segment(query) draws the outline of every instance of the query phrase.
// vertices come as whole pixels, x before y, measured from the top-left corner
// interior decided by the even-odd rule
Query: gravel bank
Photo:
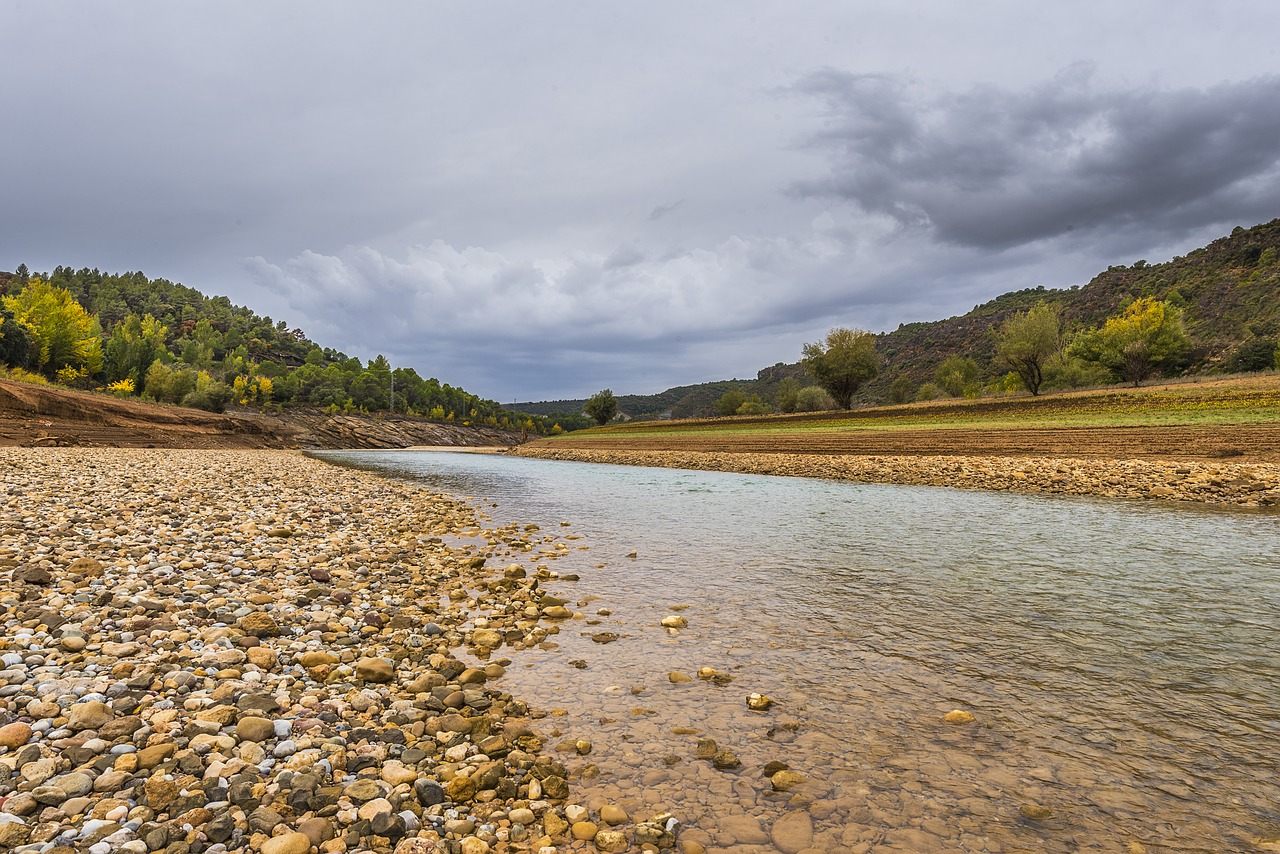
[[[1259,463],[1201,462],[1051,458],[954,456],[882,456],[661,451],[606,451],[558,449],[539,443],[513,449],[515,455],[535,458],[788,476],[816,477],[852,481],[953,487],[1017,492],[1164,500],[1256,507],[1280,506],[1280,465]]]
[[[165,851],[174,854],[346,852],[553,852],[572,837],[601,852],[676,845],[666,815],[632,816],[615,827],[571,801],[565,766],[545,755],[528,706],[500,690],[507,653],[543,643],[572,612],[541,586],[557,577],[544,564],[569,547],[527,525],[485,529],[468,505],[424,490],[284,452],[45,449],[7,449],[0,458],[0,851],[51,854]]]

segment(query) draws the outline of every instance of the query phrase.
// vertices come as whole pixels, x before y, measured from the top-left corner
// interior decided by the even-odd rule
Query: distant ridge
[[[861,403],[887,403],[890,385],[901,376],[917,384],[931,380],[938,365],[949,356],[966,356],[977,361],[983,378],[990,379],[1003,373],[993,362],[994,342],[991,332],[1007,318],[1043,300],[1059,306],[1067,333],[1099,324],[1134,299],[1150,296],[1180,305],[1193,346],[1184,374],[1204,374],[1232,370],[1234,360],[1250,343],[1266,342],[1274,351],[1280,331],[1280,218],[1250,228],[1236,227],[1231,234],[1162,264],[1142,262],[1110,267],[1084,285],[1060,289],[1034,287],[1005,293],[958,317],[900,325],[895,331],[878,334],[878,348],[886,361],[878,376],[864,387],[856,400]],[[618,395],[619,411],[631,419],[714,416],[716,400],[732,387],[772,400],[782,379],[792,376],[808,383],[799,363],[779,364],[760,370],[755,380],[728,380],[673,388],[655,395]],[[580,412],[584,399],[513,404],[512,409],[533,414]]]

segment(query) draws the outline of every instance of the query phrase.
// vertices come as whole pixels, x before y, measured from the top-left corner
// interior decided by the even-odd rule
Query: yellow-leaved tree
[[[1183,322],[1181,310],[1164,301],[1148,296],[1134,301],[1119,314],[1107,319],[1102,327],[1083,334],[1072,344],[1073,354],[1104,365],[1135,387],[1162,370],[1173,368],[1190,346]]]
[[[32,342],[31,365],[47,377],[64,381],[86,377],[100,372],[103,365],[101,330],[98,320],[83,309],[66,289],[56,287],[38,277],[32,277],[17,295],[4,298],[4,303],[30,331]]]

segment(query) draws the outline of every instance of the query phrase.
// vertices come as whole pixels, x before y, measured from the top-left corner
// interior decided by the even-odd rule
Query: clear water
[[[565,754],[579,791],[592,803],[618,802],[638,813],[669,809],[711,846],[758,852],[736,818],[754,816],[765,830],[785,812],[808,811],[819,851],[1248,851],[1280,836],[1280,515],[1142,503],[1030,496],[422,452],[333,452],[320,457],[416,479],[444,492],[475,498],[496,524],[536,522],[546,535],[583,534],[551,568],[583,577],[555,588],[593,619],[568,622],[548,650],[519,653],[503,688],[555,714],[544,722],[555,742],[589,739],[591,755]],[[708,737],[739,755],[742,768],[724,772],[693,756],[696,741]],[[783,762],[808,780],[788,793],[775,792],[761,769],[768,762]],[[731,684],[670,682],[670,670],[693,674],[704,665],[733,676]],[[671,634],[657,623],[682,604],[690,626]],[[941,717],[956,707],[974,713],[974,724],[946,725]],[[750,691],[776,700],[767,713],[746,709]],[[598,645],[588,635],[607,629],[622,638]]]

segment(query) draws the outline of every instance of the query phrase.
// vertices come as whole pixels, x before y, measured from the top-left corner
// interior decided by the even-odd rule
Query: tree
[[[7,366],[23,368],[27,367],[33,350],[31,330],[16,318],[15,314],[0,301],[0,367]]]
[[[936,384],[953,397],[960,397],[973,389],[977,381],[979,373],[979,366],[973,358],[958,356],[951,356],[941,362],[935,371],[934,377]]]
[[[739,389],[734,388],[727,391],[718,399],[716,405],[717,413],[722,416],[729,416],[737,414],[741,406],[745,404],[747,399],[746,395]]]
[[[898,375],[890,385],[888,395],[890,403],[901,404],[911,401],[914,397],[918,387],[915,381],[906,375]]]
[[[777,393],[777,403],[779,411],[785,413],[792,413],[796,411],[800,386],[799,381],[792,377],[786,377],[780,382]]]
[[[764,415],[769,414],[773,411],[762,399],[758,394],[754,394],[745,398],[736,411],[736,415]]]
[[[142,393],[148,370],[155,361],[166,356],[165,337],[167,329],[149,314],[141,317],[135,314],[128,314],[114,329],[104,348],[104,371],[109,382],[131,379],[138,393]]]
[[[604,389],[590,398],[584,406],[584,413],[595,420],[597,424],[602,426],[612,419],[617,413],[617,402],[610,389]]]
[[[82,377],[98,373],[102,366],[101,331],[95,318],[79,305],[68,290],[54,286],[37,277],[33,277],[17,296],[4,298],[4,305],[11,310],[18,321],[30,330],[32,341],[32,365],[51,379],[64,369]]]
[[[996,357],[999,363],[1017,375],[1022,384],[1033,396],[1037,395],[1044,380],[1043,371],[1048,361],[1061,348],[1061,326],[1058,308],[1041,301],[1028,311],[1009,318],[1002,325],[996,335]]]
[[[1153,297],[1145,297],[1134,301],[1120,314],[1107,319],[1102,327],[1079,336],[1073,346],[1074,353],[1085,359],[1100,363],[1136,387],[1162,369],[1169,367],[1188,350],[1190,346],[1183,323],[1181,310]]]
[[[876,349],[875,335],[868,331],[846,328],[833,328],[824,341],[804,344],[802,362],[806,370],[829,393],[840,408],[849,410],[854,395],[862,385],[876,375],[880,359]]]

